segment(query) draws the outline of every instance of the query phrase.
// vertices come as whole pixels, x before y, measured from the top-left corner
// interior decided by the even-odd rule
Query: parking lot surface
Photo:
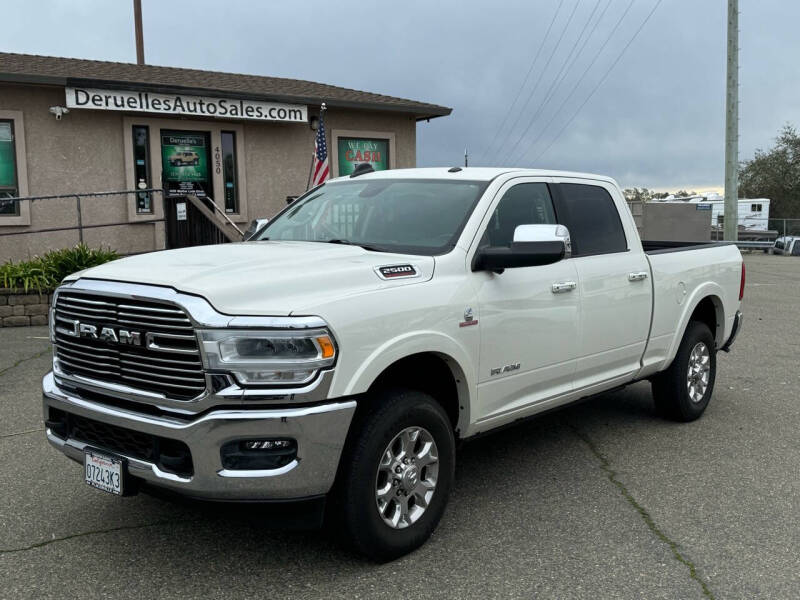
[[[500,597],[505,598],[796,598],[800,596],[800,360],[800,258],[747,255],[748,283],[744,305],[745,327],[730,354],[720,354],[716,392],[704,417],[691,424],[672,424],[654,416],[649,384],[643,382],[467,444],[459,451],[456,484],[446,515],[429,543],[415,553],[381,566],[348,553],[321,531],[278,531],[265,509],[169,502],[144,495],[121,499],[85,486],[80,468],[46,444],[41,417],[40,378],[49,369],[50,351],[46,328],[0,329],[0,598],[188,598],[440,598]]]

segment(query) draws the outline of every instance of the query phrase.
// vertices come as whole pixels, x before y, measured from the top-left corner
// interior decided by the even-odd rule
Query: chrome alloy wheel
[[[687,375],[687,389],[689,397],[693,403],[697,403],[701,402],[705,394],[708,387],[711,367],[710,352],[705,343],[699,341],[692,349],[690,353]]]
[[[432,436],[426,429],[419,427],[409,427],[397,434],[387,446],[381,457],[376,476],[375,496],[377,508],[384,522],[393,529],[403,529],[413,524],[423,515],[430,503],[436,488],[439,466],[437,446]]]

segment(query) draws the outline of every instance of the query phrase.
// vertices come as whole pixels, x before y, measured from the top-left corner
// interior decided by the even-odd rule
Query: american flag
[[[320,115],[315,142],[314,154],[312,163],[310,187],[314,187],[324,182],[329,176],[329,169],[327,145],[326,141],[324,123],[324,109]]]

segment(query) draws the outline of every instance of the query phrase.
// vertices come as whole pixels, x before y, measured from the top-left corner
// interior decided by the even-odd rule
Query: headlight
[[[335,343],[330,333],[324,329],[296,331],[227,329],[223,330],[199,330],[207,368],[211,370],[222,370],[232,373],[241,384],[293,384],[304,383],[312,379],[318,370],[333,365],[336,357]]]

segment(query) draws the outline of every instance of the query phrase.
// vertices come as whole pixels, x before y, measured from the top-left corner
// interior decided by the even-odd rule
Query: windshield
[[[488,182],[397,179],[378,179],[366,181],[348,181],[327,183],[295,201],[261,231],[255,240],[286,240],[324,242],[360,245],[372,250],[427,255],[441,254],[454,246],[461,231]]]

